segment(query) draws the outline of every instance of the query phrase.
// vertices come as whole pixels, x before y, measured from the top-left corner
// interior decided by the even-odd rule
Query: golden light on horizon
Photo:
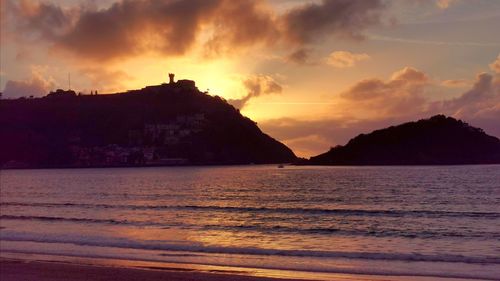
[[[213,60],[205,61],[201,60],[197,61],[191,58],[167,58],[143,57],[128,61],[119,66],[119,68],[133,70],[134,74],[134,78],[127,82],[126,86],[130,89],[136,89],[151,85],[159,84],[168,82],[168,73],[175,73],[175,80],[184,79],[194,80],[200,91],[208,91],[212,95],[217,95],[227,99],[233,98],[237,98],[245,94],[245,90],[241,83],[242,75],[238,74],[238,71],[233,62],[226,60]]]

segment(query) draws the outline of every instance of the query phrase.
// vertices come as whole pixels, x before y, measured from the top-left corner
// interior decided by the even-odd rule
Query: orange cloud
[[[453,88],[457,87],[457,88],[470,86],[470,82],[466,80],[462,79],[452,79],[448,80],[445,80],[441,82],[441,85],[447,87]]]
[[[85,67],[80,70],[81,74],[90,80],[91,90],[98,90],[105,93],[116,92],[125,90],[124,82],[132,80],[134,78],[122,71],[118,70],[108,70],[104,68],[94,67]]]
[[[42,3],[31,0],[16,1],[4,0],[7,9],[2,9],[2,17],[7,17],[10,33],[26,40],[43,40],[52,44],[55,50],[72,54],[78,57],[100,61],[117,59],[149,53],[156,53],[165,56],[180,56],[193,49],[194,43],[200,43],[209,55],[216,55],[257,46],[277,47],[302,49],[306,45],[328,36],[352,39],[363,39],[363,31],[368,27],[380,23],[381,13],[385,7],[381,0],[324,0],[319,3],[307,4],[298,4],[282,14],[277,13],[265,1],[202,0],[181,1],[123,0],[116,2],[108,8],[100,9],[90,6],[85,6],[78,8],[66,8],[59,5]]]
[[[437,6],[441,9],[446,9],[450,7],[450,5],[451,5],[455,2],[457,1],[455,0],[437,0],[436,3]]]
[[[498,74],[500,74],[500,54],[499,54],[494,62],[489,65],[491,70],[492,70]]]
[[[432,110],[438,110],[459,117],[475,117],[486,109],[492,109],[497,107],[500,102],[500,83],[494,79],[492,75],[487,73],[479,73],[477,76],[472,88],[461,95],[459,97],[441,102],[434,103]],[[498,111],[498,116],[500,121],[500,111]]]
[[[26,80],[8,80],[6,84],[3,92],[5,98],[15,98],[33,96],[42,96],[47,94],[51,90],[55,87],[55,82],[51,77],[47,78],[43,77],[42,73],[37,68],[33,68],[32,73],[30,78]]]
[[[207,0],[179,1],[125,1],[114,3],[109,9],[94,11],[85,11],[81,13],[79,19],[69,31],[55,40],[56,48],[66,50],[83,57],[104,60],[143,54],[147,52],[156,52],[169,56],[182,55],[192,47],[204,21],[212,16],[222,1]]]
[[[398,116],[414,112],[422,111],[425,105],[424,92],[429,80],[428,76],[424,73],[411,67],[406,67],[401,70],[394,72],[389,80],[385,81],[380,79],[374,78],[365,79],[358,82],[346,90],[340,93],[341,101],[341,107],[347,109],[351,112],[359,112],[361,111],[371,113],[378,116]]]
[[[209,55],[216,55],[231,52],[236,49],[242,49],[257,45],[276,45],[279,39],[279,30],[275,23],[275,16],[270,7],[260,0],[256,1],[225,1],[221,4],[210,23],[213,25],[212,31],[212,35],[206,43],[206,49]]]
[[[406,67],[402,69],[393,73],[391,77],[391,81],[402,81],[406,83],[424,84],[428,82],[429,82],[429,77],[423,72],[411,67]]]
[[[357,54],[346,51],[336,51],[331,53],[330,54],[326,60],[327,64],[337,68],[344,68],[353,67],[356,63],[365,60],[367,60],[371,57],[365,53]]]
[[[488,133],[500,137],[500,78],[494,78],[492,74],[484,73],[478,74],[471,88],[454,98],[437,101],[432,101],[426,97],[430,94],[427,89],[427,85],[439,86],[432,82],[426,73],[410,67],[406,67],[393,73],[390,79],[367,78],[356,83],[340,94],[340,100],[335,106],[346,110],[337,117],[326,117],[316,120],[302,120],[287,118],[263,121],[259,122],[260,127],[266,132],[285,142],[301,156],[311,156],[325,151],[331,146],[343,144],[356,135],[391,125],[427,117],[437,114],[444,114],[463,119],[472,125],[481,127]],[[363,116],[359,112],[373,112],[369,117]]]
[[[264,75],[255,75],[244,79],[243,84],[247,91],[247,94],[243,97],[239,99],[231,99],[227,101],[238,109],[242,109],[246,105],[250,99],[263,95],[278,94],[282,92],[282,87],[275,79],[270,76]]]

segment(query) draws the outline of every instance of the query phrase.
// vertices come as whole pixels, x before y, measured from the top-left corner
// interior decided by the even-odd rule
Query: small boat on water
[[[279,168],[284,168],[284,165],[283,164],[279,164],[278,167]]]

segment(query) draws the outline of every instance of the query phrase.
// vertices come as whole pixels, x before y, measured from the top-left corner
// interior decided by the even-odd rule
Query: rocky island
[[[297,158],[289,148],[262,132],[252,120],[241,115],[239,111],[218,96],[212,96],[198,90],[193,80],[181,80],[174,82],[173,75],[170,75],[170,83],[146,87],[142,89],[113,94],[99,95],[95,92],[90,95],[78,94],[70,90],[58,90],[40,98],[24,98],[12,100],[0,99],[0,168],[44,168],[89,167],[143,166],[221,164],[274,163],[293,162]]]
[[[350,140],[346,145],[333,147],[327,152],[300,162],[300,164],[311,165],[446,165],[469,164],[500,164],[500,139],[486,134],[482,129],[473,127],[462,121],[442,115],[437,115],[430,118],[374,131],[368,134],[362,134]]]

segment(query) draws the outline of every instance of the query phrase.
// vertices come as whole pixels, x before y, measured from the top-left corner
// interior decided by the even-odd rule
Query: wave
[[[482,257],[447,254],[436,255],[412,253],[387,253],[365,252],[343,252],[333,251],[311,250],[267,249],[269,248],[211,246],[166,243],[162,241],[142,241],[127,239],[126,238],[66,235],[62,234],[50,236],[23,232],[5,231],[0,234],[0,240],[9,241],[16,241],[46,243],[59,243],[72,244],[82,246],[90,246],[120,248],[147,250],[155,250],[177,252],[220,254],[271,256],[303,257],[318,258],[340,258],[370,260],[403,261],[410,262],[447,262],[451,263],[490,264],[500,265],[500,257],[492,256],[486,256]],[[169,256],[172,254],[162,253],[161,256]]]
[[[239,212],[262,213],[276,213],[299,214],[345,215],[356,216],[376,216],[399,217],[409,216],[416,217],[465,217],[487,219],[496,219],[500,218],[500,213],[492,212],[470,212],[450,211],[428,210],[386,210],[340,209],[310,208],[280,208],[258,207],[215,206],[191,205],[123,205],[101,204],[71,203],[43,203],[35,202],[31,203],[17,202],[1,202],[0,206],[14,206],[37,207],[57,208],[64,207],[89,208],[118,209],[143,210],[167,210],[171,209],[176,210],[209,211]]]
[[[223,266],[234,273],[240,272],[244,275],[248,274],[247,269],[271,270],[290,271],[290,278],[297,278],[293,272],[300,272],[305,279],[308,275],[313,279],[318,277],[318,273],[323,275],[325,280],[329,277],[323,274],[345,274],[366,275],[384,277],[401,277],[405,276],[410,278],[423,277],[427,279],[432,278],[450,278],[464,280],[489,280],[496,281],[498,280],[496,272],[484,270],[484,264],[468,264],[465,268],[462,263],[459,271],[455,268],[448,270],[442,270],[436,271],[423,268],[415,268],[407,269],[379,267],[346,267],[330,266],[326,268],[323,266],[318,267],[308,264],[288,264],[278,263],[257,264],[246,262],[230,262],[218,260],[212,261],[183,261],[179,259],[162,259],[147,257],[137,257],[132,255],[122,254],[103,254],[74,252],[70,253],[57,251],[42,251],[30,249],[29,250],[3,249],[3,252],[9,253],[51,256],[52,261],[68,262],[67,257],[90,258],[108,259],[111,264],[122,265],[121,261],[125,260],[130,261],[167,263],[167,266],[137,266],[138,268],[151,269],[178,269],[170,267],[173,264],[181,264],[195,267],[191,269],[195,271],[198,265],[207,266]],[[479,265],[483,270],[476,270]],[[182,253],[180,257],[186,257]],[[497,265],[486,265],[492,267]]]
[[[304,228],[283,226],[276,225],[272,226],[232,224],[233,225],[207,224],[168,223],[160,222],[122,220],[106,219],[78,218],[39,216],[7,215],[0,215],[0,219],[7,220],[36,221],[84,223],[139,226],[144,227],[146,226],[166,228],[177,227],[183,229],[212,230],[235,231],[252,231],[264,233],[294,233],[303,234],[332,235],[332,234],[350,236],[385,237],[419,238],[423,239],[430,238],[434,239],[443,238],[458,238],[462,239],[479,238],[486,240],[492,239],[496,240],[500,239],[500,233],[480,232],[469,233],[445,231],[433,231],[425,230],[417,231],[390,229],[382,229],[378,230],[368,229],[365,230],[355,229],[323,227]]]
[[[143,226],[164,226],[162,227],[171,226],[182,226],[182,224],[170,224],[150,222],[144,222],[124,220],[104,219],[79,218],[56,217],[42,216],[29,216],[19,215],[21,216],[13,215],[0,215],[0,219],[9,220],[24,220],[47,221],[52,221],[75,222],[91,223],[104,224],[124,225]]]

